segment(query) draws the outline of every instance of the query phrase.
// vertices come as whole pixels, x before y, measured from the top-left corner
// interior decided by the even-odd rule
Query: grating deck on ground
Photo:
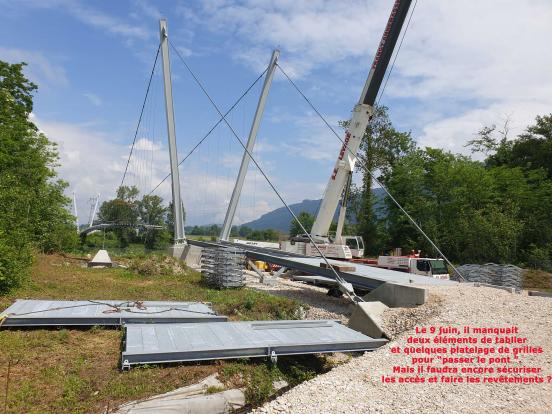
[[[217,316],[208,304],[193,302],[136,301],[99,300],[69,301],[49,300],[18,300],[0,314],[0,319],[6,317],[1,327],[74,326],[92,326],[96,325],[111,326],[117,326],[127,323],[179,323],[202,322],[223,322],[227,320],[227,316]]]
[[[135,364],[180,362],[219,359],[262,357],[276,357],[280,355],[362,351],[374,350],[388,342],[384,339],[374,339],[344,326],[337,322],[329,320],[311,321],[292,320],[290,321],[232,322],[212,324],[201,323],[181,324],[159,324],[155,325],[135,324],[125,326],[125,341],[122,354],[122,367],[127,368]]]

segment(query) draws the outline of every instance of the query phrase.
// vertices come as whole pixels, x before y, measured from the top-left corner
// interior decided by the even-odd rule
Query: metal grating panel
[[[212,324],[201,323],[148,325],[136,324],[125,326],[126,335],[122,360],[123,369],[133,364],[158,363],[251,357],[268,357],[276,355],[284,355],[360,351],[372,350],[386,344],[386,339],[374,339],[344,326],[337,322],[328,320],[316,321],[294,321],[231,322]]]
[[[227,316],[217,316],[208,304],[193,302],[134,301],[100,300],[77,301],[39,300],[18,300],[0,314],[0,319],[6,315],[2,327],[43,326],[91,326],[95,325],[116,326],[126,323],[154,323],[165,322],[169,323],[186,322],[223,322],[227,320]]]

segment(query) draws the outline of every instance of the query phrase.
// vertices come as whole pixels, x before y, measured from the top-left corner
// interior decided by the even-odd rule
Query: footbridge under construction
[[[355,270],[340,271],[338,266],[342,266],[349,263],[337,260],[327,259],[334,269],[320,266],[326,263],[322,257],[316,257],[300,255],[279,250],[231,242],[210,242],[187,239],[190,245],[202,248],[234,247],[243,250],[247,258],[253,261],[262,261],[280,266],[290,270],[294,270],[308,275],[297,277],[301,280],[330,284],[336,284],[336,273],[347,282],[352,284],[355,289],[366,291],[371,291],[386,283],[391,283],[404,285],[435,286],[455,285],[457,282],[380,268],[359,263],[350,263]]]

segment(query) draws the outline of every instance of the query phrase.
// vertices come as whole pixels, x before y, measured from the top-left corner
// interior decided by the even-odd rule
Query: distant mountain
[[[250,222],[241,225],[246,226],[256,230],[273,229],[287,233],[290,227],[291,217],[288,211],[285,206],[264,214],[259,218]],[[303,200],[302,202],[289,205],[292,211],[297,215],[304,211],[314,215],[318,212],[321,200]],[[372,190],[374,194],[377,198],[376,213],[381,214],[385,214],[383,201],[385,193],[380,187]],[[337,221],[338,211],[337,211],[333,219]]]

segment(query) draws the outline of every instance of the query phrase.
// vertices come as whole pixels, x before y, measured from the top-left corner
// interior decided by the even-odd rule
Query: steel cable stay
[[[134,136],[129,155],[123,175],[120,186],[122,187],[125,179],[130,162],[133,153],[136,140],[142,120],[143,115],[150,89],[158,59],[161,46],[159,43],[156,53],[153,65],[151,71],[146,90],[146,93],[142,105]]]
[[[342,292],[348,296],[354,303],[363,302],[363,299],[355,294],[350,283],[346,282],[337,272],[323,253],[306,230],[295,214],[283,198],[272,182],[253,156],[221,111],[207,91],[199,79],[191,69],[179,51],[169,39],[169,43],[190,74],[198,85],[219,115],[228,127],[236,139],[267,182],[278,198],[282,203],[307,237],[324,261],[328,267],[333,272]]]
[[[147,311],[147,308],[142,301],[126,301],[116,304],[94,300],[86,300],[87,303],[67,306],[62,306],[51,308],[33,311],[18,313],[11,313],[1,315],[4,317],[16,316],[14,317],[24,316],[54,311],[55,311],[100,305],[110,308],[102,313],[117,313],[124,312],[140,314],[157,314],[169,312],[174,310],[179,311],[198,314],[212,315],[216,315],[215,311],[207,312],[196,311],[175,306],[171,306],[166,309],[164,309],[157,311]],[[202,302],[192,302],[189,304],[205,304]],[[135,307],[141,311],[135,311],[130,308]]]
[[[187,160],[196,150],[212,133],[223,121],[225,117],[229,115],[241,101],[251,90],[260,79],[264,76],[268,69],[267,67],[249,86],[243,93],[224,114],[219,119],[197,143],[190,150],[187,154],[178,164],[178,167]],[[147,194],[150,195],[159,188],[160,185],[172,175],[169,173]]]
[[[355,158],[361,161],[359,166],[364,172],[369,174],[372,179],[383,189],[386,194],[423,236],[454,271],[457,274],[465,281],[464,277],[431,239],[414,219],[402,206],[390,192],[387,188],[375,175],[375,174],[366,167],[367,161],[365,157],[361,154],[354,154],[345,143],[341,137],[329,123],[326,119],[314,105],[311,101],[278,63],[277,66],[297,92],[299,93],[311,108],[341,143],[346,150]]]

